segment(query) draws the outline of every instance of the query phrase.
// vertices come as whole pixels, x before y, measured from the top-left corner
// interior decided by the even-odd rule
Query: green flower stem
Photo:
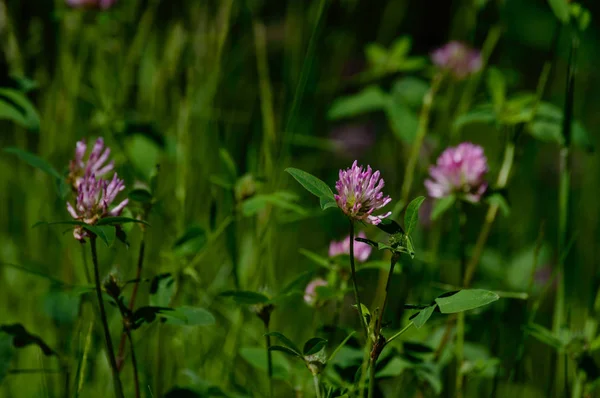
[[[270,349],[271,345],[271,340],[269,334],[268,336],[269,330],[269,325],[265,323],[265,339],[267,355],[268,374],[269,390],[269,397],[273,397],[273,368],[272,353]]]
[[[142,228],[142,238],[138,258],[136,277],[136,281],[134,284],[130,299],[129,308],[132,312],[134,309],[136,298],[142,271],[145,254],[145,239],[144,241],[145,234]],[[125,354],[125,350],[126,332],[123,332],[121,338],[118,351],[117,358],[117,368],[120,372],[124,363]]]
[[[456,364],[455,398],[462,398],[463,394],[463,376],[461,371],[464,360],[464,342],[465,316],[464,312],[460,312],[457,316],[456,343],[455,348]],[[458,280],[463,281],[465,277],[466,257],[466,252],[465,248],[466,244],[466,216],[463,203],[460,200],[456,202],[456,207],[459,224],[459,253],[460,263],[459,276]]]
[[[105,309],[100,282],[100,278],[96,242],[96,236],[92,236],[90,239],[92,258],[94,270],[95,288],[99,304],[101,318],[104,331],[105,341],[107,350],[107,354],[112,373],[115,396],[118,398],[124,398],[123,392],[118,370],[112,341]]]
[[[565,312],[567,307],[566,298],[566,283],[565,266],[567,242],[570,231],[570,223],[569,216],[570,206],[571,154],[570,150],[573,119],[574,91],[577,52],[579,45],[579,39],[577,33],[573,31],[567,73],[565,99],[563,118],[562,133],[564,140],[564,144],[560,151],[559,203],[558,216],[558,246],[559,260],[557,264],[558,278],[558,284],[555,302],[552,331],[555,335],[560,334],[560,329],[568,325]],[[569,375],[567,357],[565,353],[555,353],[554,369],[556,374],[564,373],[564,378],[559,377],[555,378],[555,389],[558,394],[563,388],[566,392],[569,384],[568,379]]]
[[[313,381],[315,390],[316,398],[321,398],[321,394],[320,387],[319,378],[317,374],[314,374],[313,377]]]
[[[362,307],[359,296],[358,288],[356,278],[355,260],[354,253],[354,243],[355,233],[354,220],[349,219],[350,223],[350,258],[351,274],[355,299],[356,304],[360,318],[360,323],[365,333],[365,337],[368,341],[369,338],[368,329],[363,316]]]
[[[499,204],[495,203],[489,205],[488,210],[486,214],[484,223],[480,232],[472,255],[469,262],[466,266],[466,270],[464,274],[463,283],[464,287],[468,287],[470,285],[491,230],[493,224],[498,213],[499,208]],[[510,173],[514,162],[515,148],[515,142],[510,138],[507,142],[505,149],[503,162],[497,179],[496,186],[500,189],[504,188],[507,184]]]
[[[397,333],[388,339],[386,341],[386,345],[390,343],[394,340],[399,337],[404,333],[410,329],[413,325],[412,320],[410,323]]]
[[[414,143],[413,143],[405,169],[404,179],[401,192],[401,202],[404,206],[407,204],[411,189],[418,157],[425,137],[428,130],[429,122],[433,101],[442,80],[442,75],[437,73],[432,80],[430,88],[423,98],[423,103],[419,117],[418,127]]]
[[[372,398],[374,397],[375,387],[375,377],[376,363],[376,359],[373,358],[370,362],[370,366],[369,373],[370,377],[369,381],[368,394],[368,398]]]
[[[135,354],[133,340],[131,334],[132,333],[128,330],[126,333],[130,346],[132,363],[134,379],[135,393],[135,398],[140,398],[139,372],[138,369],[137,362]]]

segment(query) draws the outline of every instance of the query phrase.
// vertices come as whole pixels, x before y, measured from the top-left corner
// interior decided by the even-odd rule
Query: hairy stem
[[[319,381],[318,375],[314,374],[313,377],[313,381],[315,390],[316,398],[321,398],[320,384]]]
[[[365,337],[368,341],[369,338],[367,325],[365,323],[364,316],[362,310],[362,306],[360,301],[357,283],[355,266],[354,247],[355,230],[354,221],[350,218],[350,256],[351,276],[352,280],[355,299],[356,304],[360,318],[360,323],[365,333]]]
[[[368,391],[368,398],[372,398],[374,397],[375,387],[375,374],[376,360],[373,358],[370,363],[369,375],[370,375]]]
[[[137,294],[142,271],[145,254],[145,242],[144,238],[145,234],[142,231],[142,238],[139,251],[138,258],[136,275],[136,279],[133,288],[129,303],[129,309],[133,311]],[[123,332],[121,338],[117,358],[117,368],[120,372],[124,363],[125,354],[125,350],[126,332]]]
[[[92,236],[90,239],[92,258],[94,271],[95,287],[99,304],[101,321],[103,326],[108,358],[112,373],[115,396],[118,398],[124,398],[115,356],[106,313],[101,289],[96,242],[96,237]]]
[[[265,323],[265,337],[267,356],[268,371],[269,387],[269,396],[272,398],[273,396],[273,370],[272,353],[270,349],[271,345],[271,340],[269,334],[268,336],[269,330],[269,325]]]
[[[136,398],[140,398],[139,374],[135,353],[133,341],[130,330],[127,330],[126,334],[129,341],[131,354],[132,363],[134,379],[135,392],[135,396]]]

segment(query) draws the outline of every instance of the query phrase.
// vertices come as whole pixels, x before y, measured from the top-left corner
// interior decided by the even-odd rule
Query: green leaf
[[[110,247],[113,245],[116,238],[116,229],[114,226],[106,225],[97,225],[93,227],[96,231],[95,233],[103,240],[108,247]]]
[[[228,179],[229,183],[234,183],[237,179],[238,175],[238,171],[234,160],[230,153],[224,148],[219,148],[219,156],[223,165],[224,165]]]
[[[43,302],[43,313],[58,324],[65,326],[72,325],[77,318],[81,299],[81,295],[74,295],[67,291],[53,287],[51,288],[45,296]]]
[[[327,340],[322,338],[317,337],[313,337],[306,342],[303,348],[303,355],[306,356],[312,355],[317,353],[324,349],[327,344]]]
[[[146,189],[145,189],[139,188],[141,189],[135,189],[130,192],[129,192],[128,196],[131,200],[142,203],[151,203],[153,199],[151,192]]]
[[[328,207],[328,203],[332,201],[335,202],[333,193],[327,184],[318,178],[308,173],[296,168],[288,168],[284,170],[287,172],[308,191],[321,199],[321,207],[323,210]]]
[[[352,117],[371,112],[383,110],[388,102],[389,96],[378,87],[376,86],[370,86],[356,94],[336,99],[329,110],[327,115],[330,120],[336,120],[344,118]]]
[[[15,352],[15,348],[13,345],[13,336],[4,332],[0,332],[0,384],[4,378],[7,374],[11,364]]]
[[[376,374],[376,378],[395,377],[399,376],[406,370],[414,367],[414,364],[406,360],[401,358],[402,357],[395,356],[378,372]]]
[[[494,67],[490,67],[487,72],[487,77],[486,81],[488,90],[492,99],[492,102],[494,106],[495,112],[499,114],[502,111],[506,97],[506,82],[502,73],[500,70]]]
[[[301,248],[298,252],[318,265],[325,268],[329,269],[330,267],[330,263],[329,259],[311,251]]]
[[[302,356],[291,349],[287,347],[278,345],[273,345],[269,347],[269,351],[276,351],[285,353],[290,355],[294,357],[298,357],[301,358]]]
[[[400,225],[395,221],[389,218],[388,218],[381,220],[381,221],[376,227],[385,232],[391,235],[393,235],[399,233],[404,233],[404,231]]]
[[[569,5],[567,0],[548,0],[550,7],[557,18],[561,23],[566,24],[569,20],[570,14]]]
[[[447,314],[461,312],[484,306],[498,300],[499,296],[495,292],[479,289],[458,290],[458,292],[448,293],[437,298],[435,300],[441,312]]]
[[[289,210],[300,215],[307,215],[307,210],[293,202],[296,198],[295,196],[290,197],[288,192],[276,192],[272,194],[261,194],[255,195],[248,199],[242,202],[242,212],[244,216],[252,216],[264,209],[270,204],[281,209]]]
[[[385,111],[391,128],[396,137],[402,142],[409,144],[414,142],[417,133],[418,125],[418,115],[407,105],[390,98],[385,107]]]
[[[422,105],[423,99],[429,89],[429,85],[424,81],[415,77],[409,76],[398,79],[393,85],[391,91],[392,95],[396,102],[401,102],[416,110],[420,109]]]
[[[47,162],[43,159],[29,152],[14,147],[4,148],[4,152],[16,155],[19,158],[35,168],[37,168],[54,177],[58,179],[63,179],[63,176],[56,170]]]
[[[149,302],[151,306],[161,307],[165,307],[169,306],[171,300],[175,293],[177,285],[176,282],[171,273],[164,273],[155,276],[151,281],[149,292],[150,295]]]
[[[417,224],[418,220],[418,215],[419,209],[425,199],[425,196],[419,196],[410,202],[405,213],[404,219],[404,223],[405,231],[406,235],[411,235]]]
[[[454,195],[452,195],[436,200],[433,207],[431,214],[431,221],[437,220],[437,219],[454,205],[456,198]]]
[[[490,103],[476,107],[470,111],[457,117],[453,123],[452,128],[456,131],[461,130],[464,126],[476,123],[486,124],[490,124],[496,122],[497,117]]]
[[[162,312],[160,315],[166,318],[166,323],[173,325],[198,326],[206,326],[215,324],[215,318],[210,312],[202,308],[196,307],[183,306],[172,309],[174,311]]]
[[[532,323],[526,325],[524,329],[539,341],[552,347],[559,351],[564,350],[565,344],[562,340],[548,329],[538,324]]]
[[[412,45],[410,36],[402,36],[395,40],[391,45],[388,57],[390,62],[397,65],[401,65],[404,60],[409,54]]]
[[[181,237],[177,239],[173,246],[173,251],[175,255],[181,257],[193,255],[199,252],[205,245],[207,240],[207,236],[205,230],[201,227],[197,225],[191,225]]]
[[[129,223],[140,223],[149,226],[151,225],[147,222],[143,220],[136,219],[128,217],[116,216],[118,217],[106,217],[99,220],[98,221],[95,225],[99,226],[108,225],[115,225]]]
[[[302,354],[299,348],[289,339],[286,336],[279,332],[271,332],[264,335],[278,338],[281,342],[282,342],[298,356],[302,356]]]
[[[414,325],[417,329],[423,326],[429,319],[437,306],[436,304],[429,306],[422,310],[417,313],[416,316],[412,317],[411,319]]]
[[[24,94],[13,89],[0,88],[0,119],[10,120],[26,128],[31,131],[39,132],[40,124],[39,116],[34,106]]]
[[[252,305],[269,302],[269,298],[263,294],[257,292],[249,291],[227,291],[220,294],[221,296],[226,297],[231,297],[237,304],[246,305]]]
[[[373,66],[382,65],[386,64],[388,56],[387,49],[377,43],[368,43],[365,48],[365,53],[368,63]]]
[[[498,193],[495,193],[486,198],[486,199],[490,204],[498,206],[504,216],[508,216],[510,213],[510,207],[506,199],[502,194]]]
[[[0,332],[2,332],[12,336],[12,343],[15,348],[22,348],[31,345],[36,345],[41,349],[45,356],[58,356],[58,354],[51,348],[38,336],[27,331],[23,325],[19,323],[11,324],[0,325]]]
[[[240,356],[253,367],[264,372],[268,372],[268,363],[266,350],[262,347],[242,347],[239,351]],[[289,377],[289,364],[285,358],[280,354],[272,353],[273,365],[273,378],[279,380],[287,380]]]
[[[281,290],[280,294],[283,295],[288,294],[298,289],[303,291],[305,286],[309,282],[313,275],[315,271],[310,270],[301,273],[296,277]]]

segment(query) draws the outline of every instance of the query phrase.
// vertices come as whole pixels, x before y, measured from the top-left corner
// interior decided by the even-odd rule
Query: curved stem
[[[316,375],[313,375],[313,381],[315,390],[316,398],[321,398],[321,393],[320,388],[318,375],[314,374]]]
[[[133,340],[131,336],[131,332],[129,330],[126,332],[129,342],[130,346],[132,363],[134,379],[135,392],[135,396],[136,398],[140,398],[140,394],[139,377],[137,362],[135,354]]]
[[[386,345],[390,343],[394,340],[400,336],[413,326],[413,324],[411,321],[410,323],[397,333],[388,339],[387,338]]]
[[[351,219],[349,219],[350,223],[350,256],[351,274],[353,285],[355,300],[359,314],[360,318],[360,322],[362,326],[365,333],[365,337],[368,341],[369,338],[367,325],[366,325],[359,296],[357,283],[356,278],[355,262],[354,249],[354,242],[355,234],[354,221]]]
[[[96,236],[91,236],[90,241],[94,273],[95,285],[98,301],[99,301],[100,315],[104,331],[107,354],[112,373],[115,396],[118,398],[124,398],[123,392],[115,357],[113,345],[108,324],[102,293],[100,282],[100,278],[96,244]]]

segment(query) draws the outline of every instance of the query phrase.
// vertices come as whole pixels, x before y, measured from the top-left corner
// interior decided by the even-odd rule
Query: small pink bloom
[[[304,300],[308,305],[313,306],[315,305],[318,299],[318,294],[316,289],[321,286],[328,286],[328,282],[321,278],[318,278],[311,281],[306,287],[304,295]]]
[[[71,216],[76,220],[82,221],[90,225],[95,225],[101,218],[119,216],[128,202],[127,198],[114,207],[110,208],[118,193],[125,189],[124,181],[118,178],[116,172],[110,181],[102,179],[97,179],[95,175],[88,171],[78,185],[76,202],[75,207],[67,201],[67,209]],[[81,226],[77,226],[74,230],[74,237],[79,240],[82,240],[90,234]]]
[[[457,41],[451,41],[442,47],[432,52],[431,55],[432,62],[441,69],[449,72],[457,79],[462,79],[481,70],[482,66],[482,60],[480,52],[469,47],[465,44]]]
[[[436,165],[430,167],[429,172],[431,179],[425,180],[425,185],[431,198],[442,198],[454,194],[459,194],[466,200],[472,202],[478,202],[487,188],[487,182],[483,179],[488,170],[487,161],[482,147],[471,143],[466,142],[454,147],[447,148],[438,158]]]
[[[105,10],[111,7],[115,4],[117,0],[65,0],[67,5],[73,8],[97,8]]]
[[[380,172],[375,170],[374,174],[370,166],[365,170],[354,161],[351,168],[339,171],[339,178],[335,186],[338,193],[335,197],[336,202],[342,211],[350,218],[356,220],[364,221],[377,226],[383,219],[391,215],[391,212],[377,216],[371,215],[374,211],[380,209],[388,204],[392,199],[388,196],[384,197],[381,191],[384,186],[384,181],[380,176]]]
[[[105,147],[103,138],[99,137],[96,141],[87,159],[84,159],[87,148],[85,140],[77,141],[74,159],[70,162],[69,169],[69,175],[68,180],[73,185],[73,189],[76,191],[84,176],[88,172],[95,175],[98,178],[102,177],[114,169],[114,162],[112,161],[107,162],[110,152],[110,148]]]
[[[344,254],[350,255],[350,236],[347,236],[344,240],[340,241],[331,241],[329,248],[329,257],[333,257]],[[355,259],[360,262],[364,262],[368,259],[370,255],[372,250],[371,246],[365,243],[354,241],[354,249]],[[366,238],[365,232],[361,231],[357,236],[361,238]]]

